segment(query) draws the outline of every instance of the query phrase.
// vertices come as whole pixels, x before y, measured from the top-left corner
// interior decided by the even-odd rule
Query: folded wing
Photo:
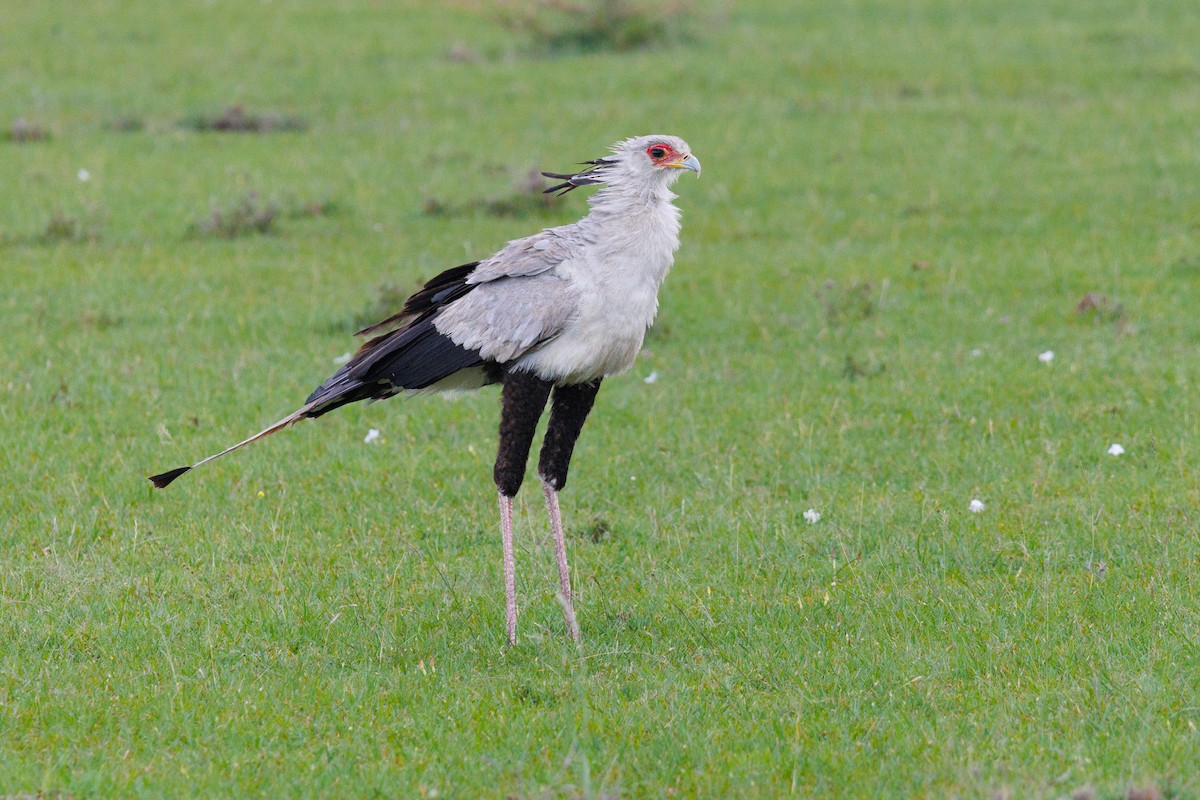
[[[548,231],[528,239],[515,241],[491,259],[450,269],[435,277],[409,298],[399,313],[359,333],[372,336],[351,359],[307,398],[305,417],[316,417],[354,401],[386,398],[404,391],[474,388],[498,381],[508,365],[560,333],[578,305],[570,283],[554,273],[555,263],[565,255],[566,246]]]

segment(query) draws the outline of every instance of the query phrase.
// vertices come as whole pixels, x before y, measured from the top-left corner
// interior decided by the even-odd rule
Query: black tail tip
[[[155,487],[161,489],[167,486],[179,477],[192,469],[191,465],[175,469],[156,475],[148,477]]]

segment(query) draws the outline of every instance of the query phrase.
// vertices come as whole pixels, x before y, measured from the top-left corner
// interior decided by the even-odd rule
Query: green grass
[[[710,27],[685,41],[626,53],[537,56],[483,4],[231,3],[9,4],[0,40],[0,130],[23,118],[49,134],[37,142],[0,141],[0,341],[0,792],[69,796],[830,797],[1121,796],[1142,785],[1174,798],[1200,795],[1200,319],[1200,9],[1181,2],[756,2],[698,11]],[[491,468],[498,408],[494,391],[452,402],[428,398],[355,407],[283,434],[155,493],[143,476],[212,452],[292,410],[353,345],[348,333],[384,287],[406,286],[585,209],[578,192],[526,217],[486,213],[532,165],[559,171],[626,136],[657,131],[684,135],[706,167],[703,179],[680,182],[685,242],[662,296],[661,322],[631,374],[605,382],[564,496],[583,644],[568,643],[555,599],[553,555],[536,490],[521,496],[517,524],[522,643],[507,650]],[[195,236],[195,223],[250,196],[338,213],[279,215],[262,235]],[[196,132],[185,121],[233,106],[299,121],[297,130],[232,134]],[[1104,313],[1075,311],[1088,291],[1109,299]],[[463,213],[429,215],[430,197]]]

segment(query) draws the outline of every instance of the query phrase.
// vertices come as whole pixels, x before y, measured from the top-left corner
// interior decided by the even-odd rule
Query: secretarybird
[[[603,378],[630,368],[657,313],[657,293],[679,245],[680,218],[669,187],[684,170],[701,172],[701,164],[681,138],[654,134],[625,140],[575,174],[543,173],[563,182],[545,191],[565,193],[582,186],[603,184],[589,200],[590,212],[580,221],[512,241],[490,258],[449,269],[426,283],[395,315],[358,333],[370,337],[353,357],[309,396],[302,407],[254,436],[200,461],[149,478],[160,489],[186,472],[306,418],[315,418],[348,403],[387,398],[400,393],[463,390],[501,383],[502,411],[494,476],[499,496],[508,643],[517,643],[512,506],[521,485],[535,429],[549,399],[551,412],[538,463],[557,558],[562,604],[570,637],[578,638],[558,494],[565,486],[572,452]]]

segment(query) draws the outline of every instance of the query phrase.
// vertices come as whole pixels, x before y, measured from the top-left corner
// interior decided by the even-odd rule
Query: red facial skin
[[[674,158],[676,154],[672,147],[664,143],[650,145],[645,151],[653,164],[660,166]],[[661,152],[660,156],[656,157],[655,151]]]

